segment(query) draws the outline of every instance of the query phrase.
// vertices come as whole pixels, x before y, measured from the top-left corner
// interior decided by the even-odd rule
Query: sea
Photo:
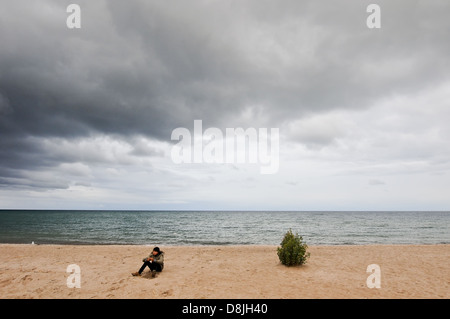
[[[128,211],[44,210],[0,210],[0,243],[38,244],[97,245],[266,245],[279,245],[287,231],[291,230],[299,235],[307,245],[358,245],[381,244],[450,244],[450,212],[422,211],[418,212],[394,211],[208,211]]]

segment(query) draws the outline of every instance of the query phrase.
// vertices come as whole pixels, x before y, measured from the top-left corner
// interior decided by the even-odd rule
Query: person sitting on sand
[[[140,276],[141,274],[147,266],[150,268],[152,274],[152,278],[156,276],[156,272],[160,272],[163,270],[164,266],[164,253],[162,250],[161,252],[159,247],[155,247],[152,252],[149,256],[144,258],[143,260],[144,264],[141,267],[138,272],[132,273],[133,276]]]

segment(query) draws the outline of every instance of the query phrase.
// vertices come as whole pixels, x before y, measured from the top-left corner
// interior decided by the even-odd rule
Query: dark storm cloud
[[[68,160],[44,153],[42,139],[55,137],[72,140],[97,134],[113,134],[124,137],[141,135],[169,142],[171,130],[180,126],[191,127],[194,119],[201,119],[208,125],[220,127],[257,124],[275,127],[306,114],[337,109],[362,109],[387,96],[423,90],[449,77],[449,50],[448,33],[450,21],[446,15],[450,6],[448,1],[377,1],[382,9],[382,29],[370,31],[366,26],[366,7],[370,2],[358,1],[78,1],[82,10],[82,29],[73,31],[66,27],[66,7],[71,1],[43,1],[31,2],[21,0],[4,2],[0,16],[0,129],[1,139],[0,166],[5,170],[55,164]]]
[[[9,36],[2,51],[0,90],[14,112],[2,120],[2,129],[13,129],[35,135],[84,135],[93,131],[127,134],[143,134],[165,139],[175,125],[190,123],[195,117],[216,122],[215,118],[237,118],[245,107],[260,106],[276,119],[283,120],[297,114],[339,108],[368,106],[373,100],[385,94],[418,89],[437,81],[445,75],[442,65],[446,61],[445,16],[436,18],[436,9],[443,9],[442,2],[427,2],[426,6],[416,2],[381,3],[383,10],[383,29],[369,31],[365,25],[365,4],[350,1],[314,2],[283,1],[283,5],[269,1],[229,1],[209,3],[174,1],[170,7],[158,1],[106,1],[95,5],[81,1],[83,23],[81,30],[68,30],[63,22],[66,16],[64,3],[46,2],[54,10],[62,10],[61,18],[44,23],[45,19],[29,19],[35,15],[45,15],[45,11],[27,12],[27,5],[8,4],[3,14],[19,16],[15,23],[9,20],[2,32],[17,33],[20,37]],[[20,23],[26,19],[37,24]]]

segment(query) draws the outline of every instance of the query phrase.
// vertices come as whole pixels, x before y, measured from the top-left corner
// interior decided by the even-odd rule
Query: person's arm
[[[151,253],[150,255],[144,258],[143,257],[143,262],[149,261],[153,259],[153,257]]]
[[[164,262],[164,254],[159,254],[161,255],[156,256],[153,260],[159,264],[163,264]]]

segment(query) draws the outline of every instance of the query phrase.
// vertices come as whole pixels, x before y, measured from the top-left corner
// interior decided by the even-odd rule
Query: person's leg
[[[139,270],[138,273],[141,274],[147,266],[151,269],[152,269],[152,263],[148,262],[150,261],[145,261]]]
[[[160,272],[162,269],[161,270],[161,265],[157,263],[153,262],[154,263],[150,263],[149,266],[150,269],[152,274],[152,277],[155,277],[156,276],[156,272]]]
[[[154,271],[161,272],[161,265],[155,262],[151,262],[153,263],[149,263],[149,267],[151,271]]]
[[[136,276],[141,275],[147,266],[149,267],[153,277],[156,275],[156,272],[160,272],[162,271],[161,266],[160,264],[153,262],[145,261],[137,273],[132,273],[133,276]]]

